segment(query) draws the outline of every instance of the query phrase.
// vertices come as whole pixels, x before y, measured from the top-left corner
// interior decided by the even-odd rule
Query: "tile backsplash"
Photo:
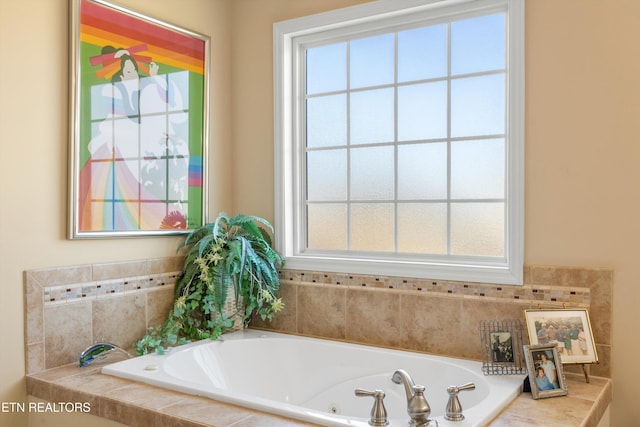
[[[292,333],[481,360],[482,356],[478,326],[482,319],[524,319],[523,310],[531,308],[588,308],[600,363],[589,368],[592,375],[610,377],[611,343],[611,311],[613,273],[611,269],[529,265],[524,268],[524,286],[501,285],[289,270],[281,271],[281,294],[286,306],[271,323],[253,319],[253,327]],[[182,267],[182,256],[168,258],[29,270],[25,272],[25,338],[27,375],[76,361],[81,350],[98,341],[109,341],[128,349],[149,328],[162,323],[172,305],[174,284]]]
[[[85,348],[99,341],[107,341],[128,349],[151,327],[161,324],[167,316],[172,305],[174,284],[182,268],[183,257],[50,268],[25,271],[24,275],[25,297],[25,319],[26,373],[30,374],[71,363],[77,363],[79,355]]]

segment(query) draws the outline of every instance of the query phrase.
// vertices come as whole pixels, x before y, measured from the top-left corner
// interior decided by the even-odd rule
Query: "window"
[[[500,283],[522,283],[523,251],[523,0],[454,1],[426,2],[398,0],[377,2],[275,24],[276,208],[277,247],[286,256],[288,268]]]

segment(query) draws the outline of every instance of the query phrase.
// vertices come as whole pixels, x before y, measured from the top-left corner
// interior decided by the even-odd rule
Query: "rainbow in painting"
[[[205,118],[208,38],[101,1],[93,0],[79,0],[79,120],[78,231],[84,232],[124,233],[146,231],[154,232],[196,228],[204,222],[204,184]]]

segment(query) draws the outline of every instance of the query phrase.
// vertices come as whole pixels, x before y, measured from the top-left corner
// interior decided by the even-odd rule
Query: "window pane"
[[[453,75],[500,69],[505,69],[505,13],[484,16],[451,23],[451,66]]]
[[[451,164],[451,194],[453,199],[505,198],[505,152],[503,139],[490,139],[492,140],[468,141],[458,141],[452,143],[451,152],[452,159]]]
[[[346,94],[337,94],[339,95],[326,96],[311,98],[307,100],[307,147],[320,147],[346,145],[347,141]]]
[[[346,43],[339,43],[330,45],[312,48],[308,49],[306,53],[306,72],[307,94],[327,92],[346,89]]]
[[[355,204],[351,206],[350,224],[351,234],[351,250],[362,251],[379,251],[388,252],[394,250],[393,204]]]
[[[307,200],[312,201],[342,201],[347,199],[347,161],[346,150],[342,149],[340,150],[329,150],[315,151],[307,153]]]
[[[436,82],[432,83],[404,86],[398,87],[398,140],[402,141],[413,140],[443,138],[447,136],[447,82]]]
[[[398,198],[402,200],[433,199],[442,199],[447,197],[447,148],[446,143],[431,143],[427,144],[417,144],[398,146]]]
[[[447,40],[446,25],[438,25],[400,32],[398,34],[398,81],[402,82],[440,77],[445,76],[447,72]]]
[[[307,209],[308,211],[308,227],[307,246],[311,249],[322,249],[347,250],[347,204],[309,204]]]
[[[394,83],[394,33],[350,41],[350,88],[356,88],[387,84]]]
[[[394,190],[394,160],[393,147],[385,146],[386,147],[360,148],[351,150],[350,168],[351,200],[387,200],[393,198]]]
[[[441,203],[428,204],[424,203],[398,204],[398,252],[405,253],[446,254],[447,250],[447,213],[446,204]]]
[[[362,144],[394,141],[394,92],[392,88],[351,93],[350,116],[350,135],[352,144]]]
[[[504,256],[504,203],[452,203],[451,208],[451,254],[456,255],[485,256],[493,256],[500,257]]]
[[[496,75],[489,75],[478,77],[457,79],[452,81],[451,94],[451,125],[453,137],[500,134],[505,134],[505,75],[501,73]]]

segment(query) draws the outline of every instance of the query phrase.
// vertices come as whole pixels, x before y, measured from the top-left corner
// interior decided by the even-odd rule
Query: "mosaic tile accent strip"
[[[501,300],[515,300],[534,304],[539,304],[544,307],[566,307],[586,308],[590,306],[591,300],[591,292],[589,286],[579,287],[525,284],[521,286],[503,285],[453,281],[443,281],[427,279],[405,278],[386,276],[358,275],[352,275],[341,273],[315,272],[311,271],[289,270],[284,269],[280,273],[280,277],[283,282],[298,283],[312,283],[338,285],[350,287],[361,287],[426,292],[461,296],[467,298],[487,298]]]
[[[43,291],[43,301],[46,306],[67,303],[96,298],[101,298],[146,291],[146,290],[162,286],[173,286],[180,275],[180,271],[150,275],[95,281],[80,283],[47,287]]]

